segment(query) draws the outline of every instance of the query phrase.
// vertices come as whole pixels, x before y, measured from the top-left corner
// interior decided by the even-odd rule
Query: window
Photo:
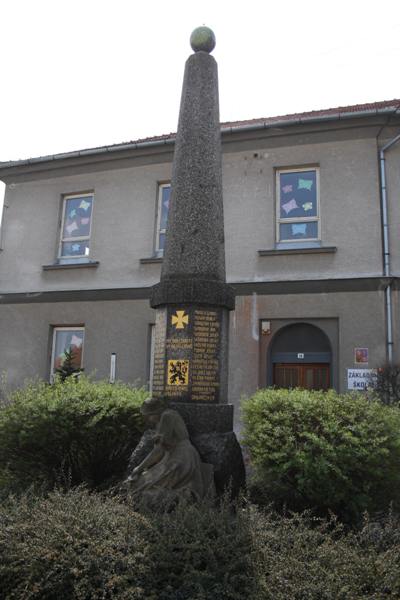
[[[63,207],[61,233],[59,252],[59,262],[63,263],[80,262],[84,262],[88,261],[90,250],[90,237],[92,216],[93,200],[93,193],[84,193],[86,194],[69,195],[64,197],[63,202]]]
[[[52,348],[51,365],[50,380],[53,380],[57,369],[63,365],[66,359],[66,351],[72,353],[72,363],[74,367],[78,368],[82,367],[84,334],[84,327],[80,326],[72,326],[70,327],[53,327],[53,333]]]
[[[164,250],[166,233],[167,221],[170,198],[171,187],[170,183],[164,183],[159,185],[158,194],[157,227],[156,233],[155,254],[162,257]]]
[[[303,245],[315,246],[320,240],[319,190],[319,172],[317,168],[307,169],[278,170],[277,174],[277,245],[290,247],[294,243],[299,242]]]

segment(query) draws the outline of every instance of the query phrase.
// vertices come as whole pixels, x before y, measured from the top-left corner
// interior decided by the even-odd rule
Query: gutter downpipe
[[[399,134],[380,149],[379,154],[381,185],[381,199],[382,221],[383,249],[383,258],[384,276],[390,278],[390,261],[389,238],[388,208],[387,201],[386,171],[385,160],[385,152],[388,150],[400,140],[400,134]],[[387,317],[387,359],[390,366],[393,362],[393,328],[392,305],[392,286],[390,281],[385,290],[386,309]]]

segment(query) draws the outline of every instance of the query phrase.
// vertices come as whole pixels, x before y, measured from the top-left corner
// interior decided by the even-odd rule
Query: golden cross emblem
[[[189,322],[189,316],[185,315],[185,311],[184,310],[180,311],[177,310],[175,315],[172,316],[172,325],[175,325],[176,329],[183,329],[185,324],[187,325]]]

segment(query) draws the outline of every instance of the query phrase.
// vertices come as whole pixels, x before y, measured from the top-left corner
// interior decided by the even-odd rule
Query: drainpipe
[[[388,150],[400,140],[400,134],[399,134],[380,149],[379,154],[381,185],[381,199],[382,221],[383,249],[383,262],[384,276],[390,278],[390,261],[389,238],[388,208],[387,203],[386,171],[385,162],[385,152]],[[387,358],[390,366],[393,361],[393,347],[392,304],[392,288],[390,282],[385,290],[385,295],[387,319]]]

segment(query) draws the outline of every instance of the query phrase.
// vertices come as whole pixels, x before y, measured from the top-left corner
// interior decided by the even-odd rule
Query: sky
[[[380,100],[400,98],[400,0],[336,0],[332,2],[309,0],[229,0],[34,0],[0,0],[0,87],[0,161],[14,160],[123,142],[176,131],[184,64],[191,51],[189,40],[193,28],[204,24],[212,28],[218,43],[213,53],[219,65],[220,121],[251,119]]]

